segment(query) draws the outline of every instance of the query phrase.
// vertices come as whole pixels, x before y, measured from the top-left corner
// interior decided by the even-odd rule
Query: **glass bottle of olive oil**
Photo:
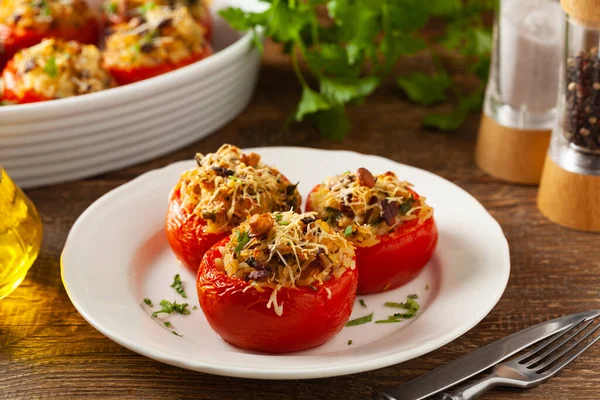
[[[0,299],[9,295],[23,280],[38,255],[42,238],[42,224],[38,214],[33,204],[26,196],[13,182],[0,166]]]

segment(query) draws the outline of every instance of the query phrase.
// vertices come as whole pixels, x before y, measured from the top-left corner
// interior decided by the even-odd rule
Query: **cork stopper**
[[[482,117],[476,147],[475,159],[479,168],[498,179],[513,183],[534,185],[539,183],[551,135],[551,130],[523,130],[502,126],[484,113]]]
[[[561,0],[561,5],[564,11],[571,17],[573,17],[580,21],[586,22],[594,24],[600,24],[600,3],[596,0]]]
[[[548,156],[545,163],[538,195],[538,207],[542,214],[553,222],[566,227],[578,230],[594,232],[600,232],[600,176],[573,173],[565,170],[558,165]]]

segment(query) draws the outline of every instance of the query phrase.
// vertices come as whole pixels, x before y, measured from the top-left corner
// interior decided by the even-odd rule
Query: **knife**
[[[532,326],[478,349],[471,353],[435,369],[418,378],[400,386],[374,393],[373,400],[422,400],[461,382],[487,369],[520,351],[548,337],[572,327],[582,322],[595,318],[600,315],[600,310],[592,310],[561,317]]]

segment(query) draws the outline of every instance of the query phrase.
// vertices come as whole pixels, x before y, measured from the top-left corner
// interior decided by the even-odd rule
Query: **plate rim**
[[[86,312],[84,305],[78,303],[77,298],[69,289],[65,277],[65,265],[64,260],[76,229],[85,218],[110,197],[116,196],[143,181],[149,179],[153,176],[189,163],[191,160],[182,160],[145,172],[133,179],[107,192],[91,204],[77,219],[68,234],[60,259],[62,281],[69,298],[82,317],[103,335],[124,347],[146,357],[174,366],[200,372],[232,377],[269,380],[310,379],[340,376],[369,371],[402,363],[431,352],[455,340],[475,327],[493,310],[506,290],[511,271],[509,245],[501,226],[480,202],[466,190],[445,178],[426,170],[399,162],[377,155],[345,150],[333,150],[295,146],[269,146],[261,147],[244,148],[243,151],[270,151],[293,150],[344,153],[377,158],[423,172],[430,176],[443,180],[450,184],[477,203],[488,216],[501,235],[503,248],[502,272],[502,278],[498,283],[498,289],[494,297],[488,297],[489,305],[480,309],[479,313],[466,324],[457,326],[453,329],[416,348],[405,351],[393,353],[382,357],[354,362],[347,362],[337,366],[317,366],[301,369],[280,369],[269,367],[261,367],[260,371],[246,367],[214,363],[208,363],[203,360],[194,360],[193,364],[186,360],[171,356],[161,351],[138,345],[136,341],[113,332],[95,321],[93,317]],[[256,357],[270,356],[260,354]]]

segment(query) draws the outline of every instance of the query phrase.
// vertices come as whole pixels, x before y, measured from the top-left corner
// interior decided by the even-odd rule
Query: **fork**
[[[496,365],[491,374],[471,384],[451,393],[442,393],[440,400],[473,400],[494,387],[502,386],[526,389],[539,385],[552,377],[586,350],[593,344],[600,339],[600,335],[595,337],[572,354],[567,354],[600,328],[600,323],[577,339],[576,337],[592,324],[595,320],[590,320],[554,336],[550,340],[539,345],[520,357]],[[564,356],[568,356],[559,362],[555,362]],[[574,342],[569,341],[576,338]]]

